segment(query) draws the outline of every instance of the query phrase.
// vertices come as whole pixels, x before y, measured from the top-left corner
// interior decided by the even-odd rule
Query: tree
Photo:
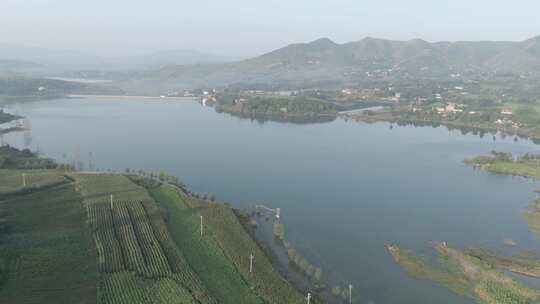
[[[284,236],[285,232],[284,229],[284,225],[276,222],[274,225],[274,236],[279,239],[282,240],[284,240]]]
[[[302,257],[300,261],[299,267],[303,270],[301,271],[307,272],[307,270],[309,266],[309,264],[307,260],[303,257]]]
[[[341,288],[339,286],[335,286],[334,288],[333,286],[331,293],[332,291],[332,295],[336,296],[334,297],[339,297],[341,294]]]
[[[297,253],[295,249],[293,248],[289,248],[287,251],[287,253],[288,257],[291,262],[294,261],[295,256],[296,258]]]
[[[308,265],[306,272],[306,273],[309,277],[313,277],[315,272],[315,268],[314,266],[310,264],[311,265]]]
[[[314,274],[314,279],[317,281],[321,281],[322,277],[322,269],[320,268],[316,268]]]

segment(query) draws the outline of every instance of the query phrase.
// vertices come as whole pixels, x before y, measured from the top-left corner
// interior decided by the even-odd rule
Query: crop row
[[[181,251],[171,237],[168,229],[161,212],[154,202],[145,201],[142,204],[146,212],[155,235],[160,244],[172,270],[174,279],[185,286],[197,295],[197,299],[205,303],[216,303],[214,299],[208,297],[207,293],[202,283],[198,277],[187,262]]]
[[[87,205],[88,224],[91,230],[92,230],[98,253],[98,271],[103,272],[110,273],[122,271],[126,269],[124,264],[122,248],[114,227],[113,216],[108,204],[97,203]]]
[[[152,298],[166,299],[176,294],[180,295],[186,292],[196,298],[201,303],[216,303],[208,294],[198,277],[191,269],[185,260],[180,251],[170,236],[163,218],[154,201],[148,202],[113,202],[91,203],[87,204],[88,224],[93,233],[98,253],[98,265],[103,277],[102,292],[103,303],[125,303],[122,296],[110,298],[117,288],[134,288],[139,279],[146,278],[146,283],[153,282],[158,286],[168,287],[169,293],[150,290],[143,295],[129,291],[127,298],[135,298],[142,303],[148,303],[145,299],[149,293],[156,293]],[[169,287],[174,285],[176,289]],[[121,282],[116,282],[113,278]]]
[[[99,288],[99,302],[105,304],[157,303],[161,303],[165,304],[172,303],[197,303],[189,291],[171,279],[166,278],[155,280],[145,280],[131,272],[120,272],[113,274],[109,274],[102,276]]]
[[[304,303],[306,298],[286,282],[273,268],[272,264],[264,253],[238,220],[232,209],[222,204],[216,204],[203,201],[184,195],[183,199],[186,204],[192,208],[197,208],[204,217],[205,227],[211,232],[213,236],[218,242],[226,255],[234,264],[238,270],[244,277],[268,303]],[[249,272],[250,265],[249,254],[253,254],[254,258],[253,268],[253,272]]]

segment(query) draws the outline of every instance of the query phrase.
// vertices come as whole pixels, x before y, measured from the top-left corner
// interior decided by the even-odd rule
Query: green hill
[[[233,84],[269,84],[277,86],[301,87],[314,86],[323,83],[345,83],[372,78],[398,79],[411,77],[418,78],[439,78],[450,79],[451,74],[491,72],[530,73],[538,74],[540,70],[540,37],[521,42],[492,42],[488,41],[468,42],[440,42],[432,43],[419,39],[399,41],[371,38],[366,38],[359,41],[339,44],[325,38],[306,43],[292,44],[254,58],[232,63],[170,66],[154,71],[138,73],[123,82],[123,87],[127,89],[153,90],[159,92],[181,88],[191,88],[205,86],[225,86]]]

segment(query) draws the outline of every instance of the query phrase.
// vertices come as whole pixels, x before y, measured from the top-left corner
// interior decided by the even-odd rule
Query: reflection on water
[[[126,168],[168,172],[178,176],[196,192],[211,193],[239,208],[246,209],[260,203],[272,208],[281,208],[286,238],[309,262],[323,268],[323,279],[328,286],[354,284],[355,303],[473,303],[433,283],[411,279],[395,264],[383,247],[385,241],[395,242],[422,254],[432,255],[429,245],[430,241],[444,240],[456,246],[487,247],[510,255],[526,250],[540,251],[540,245],[522,219],[522,212],[534,198],[535,182],[477,171],[462,164],[463,159],[495,150],[510,151],[515,153],[538,152],[538,146],[528,140],[489,134],[482,136],[443,127],[419,127],[385,123],[367,124],[341,120],[321,124],[259,123],[219,113],[193,102],[83,99],[47,101],[36,103],[11,105],[8,110],[27,117],[32,123],[31,141],[27,141],[22,132],[6,134],[3,140],[18,147],[28,146],[63,162],[74,162],[85,168],[122,170]],[[276,248],[271,225],[260,224],[256,235]],[[276,251],[281,268],[287,268],[286,253],[283,249]],[[516,240],[517,246],[510,248],[503,246],[504,239]]]

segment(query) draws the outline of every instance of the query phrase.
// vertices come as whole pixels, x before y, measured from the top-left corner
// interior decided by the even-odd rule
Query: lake
[[[323,276],[328,284],[354,284],[355,303],[474,303],[435,284],[410,278],[396,265],[382,245],[387,240],[432,257],[430,242],[440,240],[458,246],[481,246],[511,254],[526,250],[540,251],[540,244],[529,231],[521,214],[535,197],[534,191],[539,185],[521,178],[496,175],[472,169],[462,164],[463,159],[496,150],[518,153],[539,152],[539,147],[526,139],[514,142],[513,137],[464,135],[459,130],[450,131],[443,127],[391,127],[389,123],[367,124],[341,120],[319,124],[264,123],[217,113],[212,109],[188,101],[103,99],[88,98],[54,100],[5,106],[7,111],[27,117],[31,131],[5,134],[2,141],[20,148],[28,147],[61,162],[79,161],[91,168],[122,170],[128,168],[167,172],[178,176],[194,191],[215,194],[219,199],[239,208],[247,208],[257,203],[281,208],[287,239],[314,264],[322,266]],[[504,247],[503,240],[507,238],[517,241],[515,248]],[[270,235],[260,232],[262,239],[271,239]],[[264,219],[259,230],[266,231]]]

